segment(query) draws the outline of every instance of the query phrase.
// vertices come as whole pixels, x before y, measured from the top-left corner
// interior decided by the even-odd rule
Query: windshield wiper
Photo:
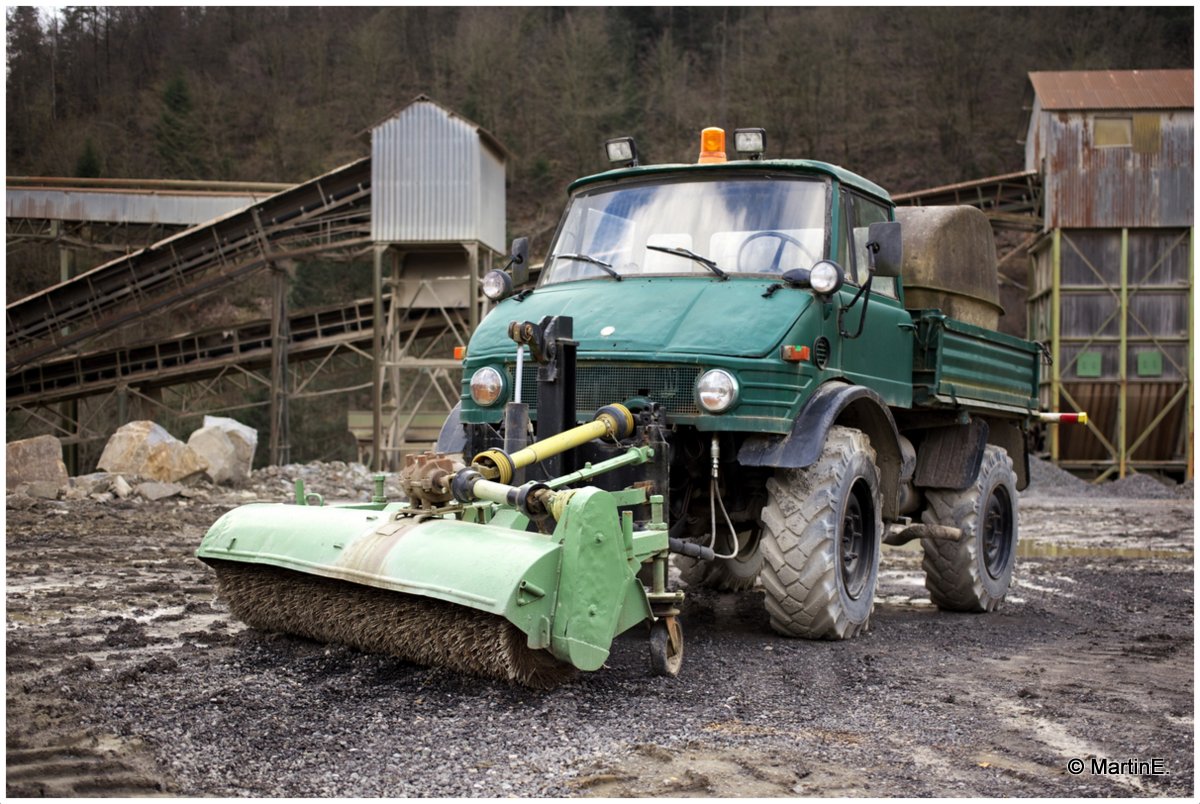
[[[728,273],[721,269],[714,261],[681,247],[669,247],[654,245],[646,245],[647,249],[666,253],[691,259],[703,265],[709,269],[722,280],[728,279]]]
[[[613,269],[610,263],[605,262],[589,255],[574,253],[553,255],[555,258],[560,259],[579,261],[598,266],[616,280],[620,282],[623,278],[622,275]]]

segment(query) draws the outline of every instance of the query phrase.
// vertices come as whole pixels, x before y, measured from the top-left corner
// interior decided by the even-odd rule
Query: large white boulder
[[[136,475],[148,480],[167,482],[185,482],[199,476],[206,468],[206,464],[190,447],[172,436],[162,426],[150,421],[136,421],[124,425],[115,432],[106,445],[98,463],[99,469],[115,474]]]
[[[249,479],[257,440],[257,431],[230,418],[206,416],[202,427],[189,435],[188,444],[207,464],[206,475],[215,483],[244,483]]]
[[[206,465],[205,474],[213,483],[226,483],[234,480],[237,464],[236,449],[232,440],[224,430],[212,427],[202,427],[191,434],[186,445],[195,452]]]
[[[38,484],[38,489],[47,489],[53,484],[64,494],[69,487],[69,476],[63,460],[61,443],[56,437],[49,435],[41,435],[33,438],[9,442],[6,451],[6,490],[12,490],[22,484]]]

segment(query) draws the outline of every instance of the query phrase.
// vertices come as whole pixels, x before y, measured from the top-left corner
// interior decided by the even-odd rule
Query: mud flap
[[[925,488],[937,488],[961,491],[972,485],[978,475],[988,440],[989,428],[986,421],[975,417],[969,424],[941,427],[927,431],[917,450],[917,465],[914,477],[914,485]]]

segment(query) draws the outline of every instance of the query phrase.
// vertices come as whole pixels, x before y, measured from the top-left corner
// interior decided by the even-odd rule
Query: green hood
[[[501,303],[484,319],[471,341],[469,354],[481,357],[510,352],[513,347],[505,332],[510,321],[540,321],[543,317],[556,315],[573,317],[574,337],[581,352],[640,352],[741,357],[763,357],[776,348],[808,304],[809,294],[784,290],[764,299],[763,293],[772,282],[768,279],[733,279],[725,281],[703,277],[654,277],[617,280],[600,279],[569,282],[540,288],[520,302],[512,298]]]

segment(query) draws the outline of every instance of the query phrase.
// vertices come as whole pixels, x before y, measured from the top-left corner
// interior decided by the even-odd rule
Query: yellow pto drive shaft
[[[487,450],[476,455],[472,462],[486,478],[504,484],[509,484],[517,470],[583,445],[594,439],[608,436],[615,439],[629,436],[634,430],[634,418],[632,413],[621,404],[611,404],[600,409],[593,421],[579,426],[534,443],[510,455],[498,449]]]

